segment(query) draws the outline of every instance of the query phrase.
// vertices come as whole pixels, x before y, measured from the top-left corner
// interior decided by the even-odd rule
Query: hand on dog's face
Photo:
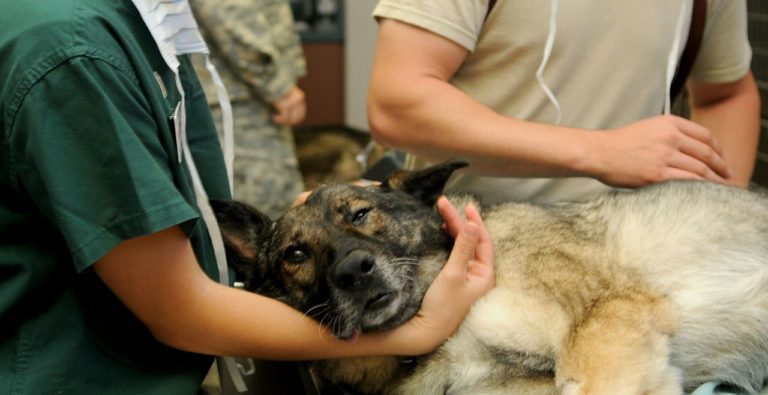
[[[247,289],[282,301],[304,312],[327,326],[339,338],[352,338],[361,331],[386,330],[402,324],[418,311],[423,295],[444,264],[453,240],[441,230],[442,219],[433,207],[448,178],[455,169],[466,166],[466,162],[450,162],[417,172],[399,172],[382,185],[365,187],[343,184],[323,186],[312,192],[304,204],[291,209],[274,222],[256,210],[241,203],[228,201],[213,201],[212,205],[219,221],[227,249],[228,260]]]

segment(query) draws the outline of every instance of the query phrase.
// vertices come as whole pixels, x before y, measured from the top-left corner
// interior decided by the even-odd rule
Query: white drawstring
[[[666,73],[664,105],[664,114],[671,114],[671,87],[678,64],[680,55],[684,25],[685,16],[689,14],[692,7],[692,0],[682,0],[680,11],[678,14],[675,36],[672,45],[672,47],[668,55]]]
[[[222,114],[223,136],[223,150],[226,168],[228,176],[230,189],[230,193],[233,194],[233,186],[234,181],[233,176],[234,148],[233,113],[231,103],[229,100],[226,88],[219,74],[210,59],[210,56],[206,54],[206,68],[210,74],[215,85],[218,99]]]
[[[544,70],[548,62],[552,51],[557,29],[557,20],[558,0],[550,0],[551,8],[548,34],[546,41],[542,61],[536,73],[536,78],[540,86],[549,100],[556,109],[557,115],[555,124],[560,125],[562,117],[562,112],[560,104],[558,100],[547,84],[543,76]]]
[[[220,283],[229,286],[229,275],[226,260],[226,253],[219,226],[209,202],[209,199],[203,185],[190,150],[186,138],[183,142],[185,160],[191,176],[195,193],[195,198],[203,220],[208,230],[208,232],[213,248],[218,270]],[[227,371],[234,387],[237,392],[244,393],[249,391],[234,357],[218,357],[219,364],[223,364],[222,368]],[[183,135],[187,135],[184,131]]]
[[[174,127],[174,131],[176,139],[178,162],[180,164],[182,163],[184,156],[185,144],[187,136],[186,135],[186,124],[185,95],[178,71],[174,71],[175,84],[180,95],[180,100],[173,112]]]
[[[175,112],[175,124],[177,144],[177,150],[182,153],[192,180],[196,203],[201,213],[202,218],[208,230],[208,234],[213,248],[219,276],[219,283],[229,287],[229,275],[226,257],[226,252],[218,223],[209,202],[208,196],[205,190],[188,144],[186,126],[185,95],[178,72],[176,72],[176,84],[181,97],[180,103]],[[240,393],[248,392],[248,388],[237,365],[237,361],[232,357],[218,357],[219,362],[228,373],[236,390]],[[227,127],[227,116],[224,117],[225,130],[224,135],[225,152],[234,152],[232,141],[232,112],[226,92],[222,85],[222,89],[218,90],[220,102],[227,103],[229,122],[229,127]],[[232,162],[228,160],[227,165],[228,177],[232,180],[231,166]],[[214,70],[211,77],[215,80],[219,75]],[[226,110],[222,107],[222,113],[227,114]],[[232,185],[230,180],[230,190]]]
[[[218,223],[210,203],[189,147],[186,126],[186,102],[185,95],[178,71],[176,71],[176,83],[181,99],[176,115],[178,119],[176,126],[177,144],[181,144],[177,149],[182,153],[192,180],[196,203],[207,228],[209,237],[213,248],[219,276],[219,283],[229,287],[229,275],[226,257],[226,252]],[[231,106],[226,90],[218,73],[209,58],[206,51],[206,66],[217,88],[217,93],[222,111],[224,135],[223,148],[225,159],[225,165],[229,182],[230,193],[232,193],[233,185],[233,165],[234,153],[233,118]],[[226,370],[236,391],[243,394],[248,391],[247,385],[239,368],[237,362],[233,357],[222,356],[217,358],[222,368]]]
[[[231,193],[233,186],[233,166],[234,152],[233,119],[231,107],[226,90],[219,75],[208,57],[209,51],[200,34],[187,0],[132,0],[151,34],[167,65],[174,72],[176,85],[180,96],[180,101],[174,110],[173,117],[179,163],[184,160],[191,176],[197,205],[207,229],[216,260],[220,283],[229,286],[229,276],[224,245],[217,221],[211,207],[188,143],[186,115],[186,99],[179,72],[180,63],[177,56],[183,54],[202,53],[206,55],[206,66],[217,88],[217,93],[222,110],[224,134],[223,148]],[[227,371],[236,390],[242,394],[248,390],[245,382],[234,358],[230,357],[218,357],[220,366]]]

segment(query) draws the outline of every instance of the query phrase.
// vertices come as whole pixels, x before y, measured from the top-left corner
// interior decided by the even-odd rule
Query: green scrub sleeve
[[[175,185],[181,165],[169,151],[169,129],[167,125],[159,125],[139,84],[133,75],[101,59],[89,57],[76,57],[53,69],[29,89],[16,115],[10,135],[10,150],[22,187],[37,207],[63,234],[78,272],[86,269],[123,240],[158,231],[196,218],[198,214]]]

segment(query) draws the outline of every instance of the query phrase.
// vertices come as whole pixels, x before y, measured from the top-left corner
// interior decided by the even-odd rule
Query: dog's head
[[[359,332],[383,330],[402,324],[417,312],[424,294],[444,263],[453,241],[441,228],[442,220],[434,206],[453,170],[467,166],[465,161],[452,161],[422,170],[397,172],[381,185],[364,187],[347,184],[327,185],[314,190],[303,205],[291,209],[275,221],[244,204],[232,201],[212,201],[227,249],[228,260],[247,289],[282,301],[304,312],[329,327],[335,336],[343,339],[353,337]]]

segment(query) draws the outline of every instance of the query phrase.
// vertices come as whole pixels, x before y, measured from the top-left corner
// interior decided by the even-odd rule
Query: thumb
[[[469,221],[464,224],[462,230],[458,234],[455,240],[454,246],[445,267],[452,272],[462,275],[465,274],[469,261],[475,259],[475,252],[479,238],[479,226],[473,222]]]

